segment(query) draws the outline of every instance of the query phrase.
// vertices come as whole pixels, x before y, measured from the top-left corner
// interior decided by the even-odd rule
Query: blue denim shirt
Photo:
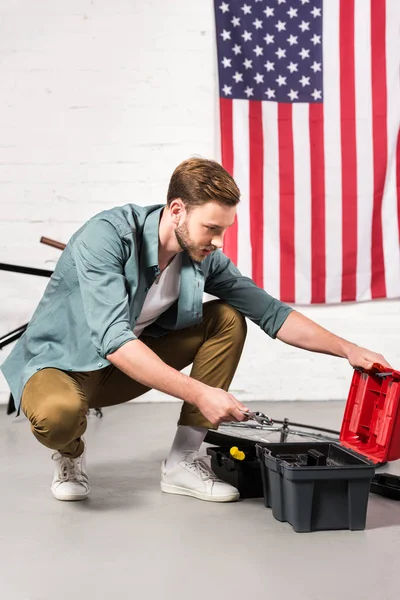
[[[58,368],[65,371],[90,371],[105,368],[110,364],[106,357],[127,342],[136,339],[133,331],[148,291],[159,272],[158,259],[158,229],[163,204],[144,207],[129,204],[99,213],[83,225],[72,237],[64,250],[26,331],[18,341],[1,368],[8,383],[18,410],[24,385],[36,371],[48,367]],[[146,335],[161,336],[172,330],[187,328],[202,320],[203,291],[223,299],[257,324],[270,336],[274,337],[292,309],[256,286],[251,279],[243,276],[229,258],[220,251],[216,251],[199,263],[191,260],[186,252],[183,253],[179,299],[144,331]]]

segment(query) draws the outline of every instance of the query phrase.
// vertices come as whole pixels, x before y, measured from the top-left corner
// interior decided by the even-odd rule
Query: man
[[[181,163],[172,174],[165,205],[141,207],[131,204],[102,212],[91,219],[72,236],[60,259],[27,329],[2,367],[17,406],[30,420],[33,434],[43,445],[55,451],[51,457],[57,462],[51,490],[58,500],[82,500],[89,494],[89,480],[86,468],[83,435],[87,426],[86,417],[89,408],[110,406],[130,400],[153,388],[184,400],[176,434],[170,452],[161,469],[161,487],[164,492],[193,496],[200,499],[220,502],[236,500],[240,494],[235,488],[217,479],[198,452],[208,429],[217,427],[222,421],[245,420],[246,407],[227,391],[238,365],[246,335],[246,316],[272,337],[300,348],[346,358],[353,367],[370,368],[375,361],[390,367],[382,356],[338,337],[269,295],[242,274],[221,251],[225,232],[234,222],[240,192],[232,178],[217,162],[194,158]],[[220,299],[202,304],[204,291]],[[179,372],[193,363],[190,377]]]

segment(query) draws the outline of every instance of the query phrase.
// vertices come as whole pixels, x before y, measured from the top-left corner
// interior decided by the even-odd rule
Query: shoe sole
[[[52,492],[55,499],[59,500],[60,501],[68,501],[66,502],[80,501],[84,500],[88,497],[89,493],[88,491],[85,495],[57,495],[57,493],[53,492]]]
[[[231,502],[239,500],[240,493],[232,494],[228,496],[213,496],[185,488],[184,488],[161,482],[161,490],[165,493],[188,496],[196,498],[204,501],[217,502]]]

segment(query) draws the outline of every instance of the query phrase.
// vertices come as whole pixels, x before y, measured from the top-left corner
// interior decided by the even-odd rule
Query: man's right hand
[[[219,426],[222,422],[237,421],[244,421],[248,418],[242,413],[250,410],[240,402],[231,394],[219,388],[214,388],[208,385],[207,388],[196,401],[196,405],[205,418],[211,422],[213,426]]]

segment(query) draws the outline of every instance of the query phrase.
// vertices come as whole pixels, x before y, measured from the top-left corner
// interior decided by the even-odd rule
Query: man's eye
[[[210,226],[207,227],[207,229],[211,230],[209,231],[213,231],[217,228]]]

